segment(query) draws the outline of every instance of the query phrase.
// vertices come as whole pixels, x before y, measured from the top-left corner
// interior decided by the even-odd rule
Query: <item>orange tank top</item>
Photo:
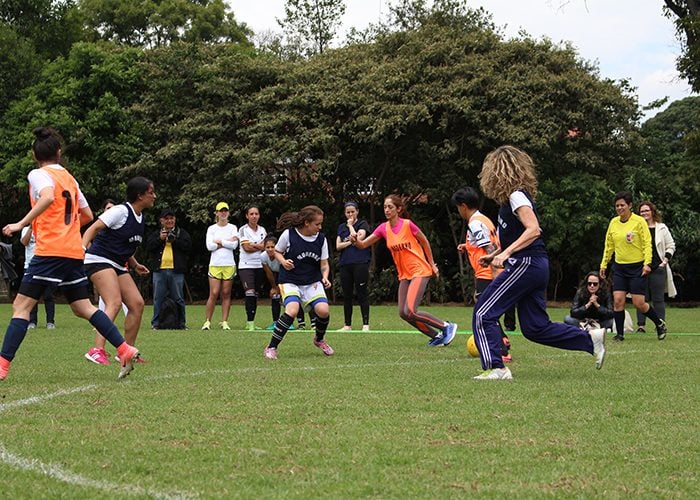
[[[33,220],[32,225],[36,241],[35,255],[47,257],[63,257],[83,260],[84,255],[80,230],[79,213],[79,192],[77,184],[73,177],[67,170],[42,167],[43,171],[47,173],[54,181],[54,201],[46,210]],[[33,207],[36,203],[30,193],[30,202]]]
[[[403,219],[402,227],[396,235],[388,222],[386,222],[386,241],[387,247],[391,252],[394,261],[397,268],[399,280],[410,279],[418,277],[428,277],[432,276],[433,272],[417,239],[411,232],[410,225],[408,220]]]
[[[497,275],[499,271],[495,271],[491,266],[484,267],[479,264],[479,258],[487,254],[486,250],[470,243],[468,236],[465,243],[467,248],[468,256],[471,265],[476,279],[492,280]],[[480,221],[489,229],[489,238],[492,243],[497,246],[500,246],[499,239],[494,225],[489,218],[479,213],[472,216],[472,218]]]

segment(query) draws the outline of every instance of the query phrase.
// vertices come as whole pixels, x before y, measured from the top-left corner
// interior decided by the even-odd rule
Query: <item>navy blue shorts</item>
[[[644,265],[641,263],[625,264],[613,263],[613,291],[621,291],[628,292],[634,295],[645,295],[648,288],[648,277],[642,275]]]
[[[44,290],[48,287],[56,287],[63,292],[69,302],[88,297],[88,281],[84,271],[82,260],[62,257],[44,257],[35,255],[30,262],[21,282],[19,289],[20,294],[31,297],[38,300],[43,294]]]
[[[119,269],[108,263],[92,263],[90,264],[85,264],[84,267],[85,274],[89,277],[93,274],[99,271],[106,269],[110,269],[114,271],[118,277],[129,272],[124,270]]]

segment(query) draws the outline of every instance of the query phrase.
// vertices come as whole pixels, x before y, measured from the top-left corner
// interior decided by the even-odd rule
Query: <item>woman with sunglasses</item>
[[[613,320],[612,297],[609,290],[607,289],[606,282],[600,278],[599,274],[595,270],[588,273],[580,284],[574,297],[569,315],[565,317],[564,322],[571,325],[580,326],[586,329],[602,327],[613,330]],[[595,327],[595,322],[599,325]]]

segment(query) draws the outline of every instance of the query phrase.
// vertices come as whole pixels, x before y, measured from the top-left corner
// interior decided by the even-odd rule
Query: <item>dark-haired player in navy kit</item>
[[[480,380],[513,379],[510,370],[504,366],[501,356],[501,332],[498,322],[499,317],[507,310],[517,304],[522,333],[529,340],[546,345],[563,349],[585,351],[594,355],[596,368],[602,368],[605,354],[605,329],[595,329],[588,332],[575,326],[551,322],[546,311],[546,290],[549,277],[549,262],[534,201],[537,191],[537,181],[533,161],[526,153],[512,146],[501,146],[486,156],[480,176],[480,182],[483,193],[500,204],[498,220],[501,249],[482,257],[480,263],[505,268],[481,295],[474,309],[473,320],[474,339],[478,347],[484,373],[473,378]]]
[[[265,359],[277,359],[277,349],[301,307],[307,307],[313,310],[316,316],[314,345],[320,349],[325,356],[332,356],[335,352],[324,339],[329,321],[329,308],[325,290],[331,286],[329,279],[328,247],[325,235],[320,231],[324,216],[323,212],[319,207],[311,205],[293,213],[289,212],[280,216],[277,227],[284,230],[277,243],[275,256],[280,265],[278,281],[285,311],[276,321],[271,340],[264,352]]]

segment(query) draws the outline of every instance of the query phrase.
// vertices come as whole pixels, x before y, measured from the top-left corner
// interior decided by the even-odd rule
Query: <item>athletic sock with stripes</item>
[[[293,318],[285,312],[279,318],[275,324],[275,327],[273,331],[271,340],[268,346],[272,348],[277,348],[283,339],[293,322]]]

